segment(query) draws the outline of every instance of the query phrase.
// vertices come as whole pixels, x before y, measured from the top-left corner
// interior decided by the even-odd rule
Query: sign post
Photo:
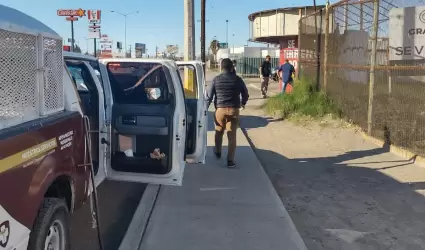
[[[71,50],[73,53],[75,48],[74,29],[74,21],[78,21],[78,17],[80,17],[80,18],[86,15],[86,11],[80,8],[78,9],[61,9],[57,10],[57,16],[64,16],[66,17],[66,21],[70,21],[71,23]]]

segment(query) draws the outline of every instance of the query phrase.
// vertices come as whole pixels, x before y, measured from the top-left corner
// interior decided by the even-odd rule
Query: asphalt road
[[[146,184],[124,182],[104,181],[98,188],[99,207],[102,241],[103,239],[104,250],[117,250],[124,236],[144,192]],[[71,224],[71,238],[72,250],[96,250],[100,249],[98,243],[96,229],[92,229],[92,223],[90,211],[90,204],[88,201],[85,205],[73,213]]]

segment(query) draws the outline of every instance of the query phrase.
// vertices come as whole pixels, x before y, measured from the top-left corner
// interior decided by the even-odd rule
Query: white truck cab
[[[76,84],[84,112],[89,118],[91,126],[92,150],[93,160],[96,170],[96,186],[106,179],[169,185],[182,185],[185,163],[205,163],[206,152],[207,118],[207,109],[203,93],[205,81],[202,63],[197,61],[185,62],[175,62],[171,60],[159,59],[132,59],[126,58],[100,59],[75,53],[64,52],[65,62]],[[184,81],[192,81],[194,94],[190,98],[185,96]],[[191,71],[191,79],[182,79],[182,68]]]

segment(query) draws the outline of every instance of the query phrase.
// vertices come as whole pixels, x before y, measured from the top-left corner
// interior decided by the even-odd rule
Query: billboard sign
[[[87,11],[89,23],[92,24],[100,24],[101,22],[101,10],[89,10]]]
[[[219,48],[222,49],[227,49],[228,47],[228,43],[219,43]]]
[[[170,54],[177,54],[179,52],[179,48],[178,45],[167,45],[166,48],[167,53]]]
[[[100,39],[101,37],[100,23],[101,21],[101,10],[89,10],[87,11],[89,24],[88,29],[88,38],[91,39]]]
[[[136,43],[135,46],[135,52],[136,58],[141,58],[143,53],[144,55],[146,52],[146,44],[140,43]]]
[[[104,34],[105,35],[102,35],[99,42],[100,42],[101,52],[101,57],[104,58],[111,58],[112,56],[112,49],[113,43],[112,39],[109,38],[108,35]]]
[[[82,17],[86,15],[86,11],[80,8],[78,9],[61,9],[57,10],[57,15],[60,16],[75,16]]]
[[[101,36],[100,30],[98,29],[93,29],[89,28],[88,33],[88,38],[91,39],[99,39]]]
[[[389,60],[425,60],[425,6],[414,6],[416,7],[396,8],[392,8],[389,13]]]

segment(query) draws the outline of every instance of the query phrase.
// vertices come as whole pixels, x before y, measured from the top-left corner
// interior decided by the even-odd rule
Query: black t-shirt
[[[263,62],[261,66],[261,75],[264,77],[269,77],[271,73],[271,63],[266,61],[263,61]]]

